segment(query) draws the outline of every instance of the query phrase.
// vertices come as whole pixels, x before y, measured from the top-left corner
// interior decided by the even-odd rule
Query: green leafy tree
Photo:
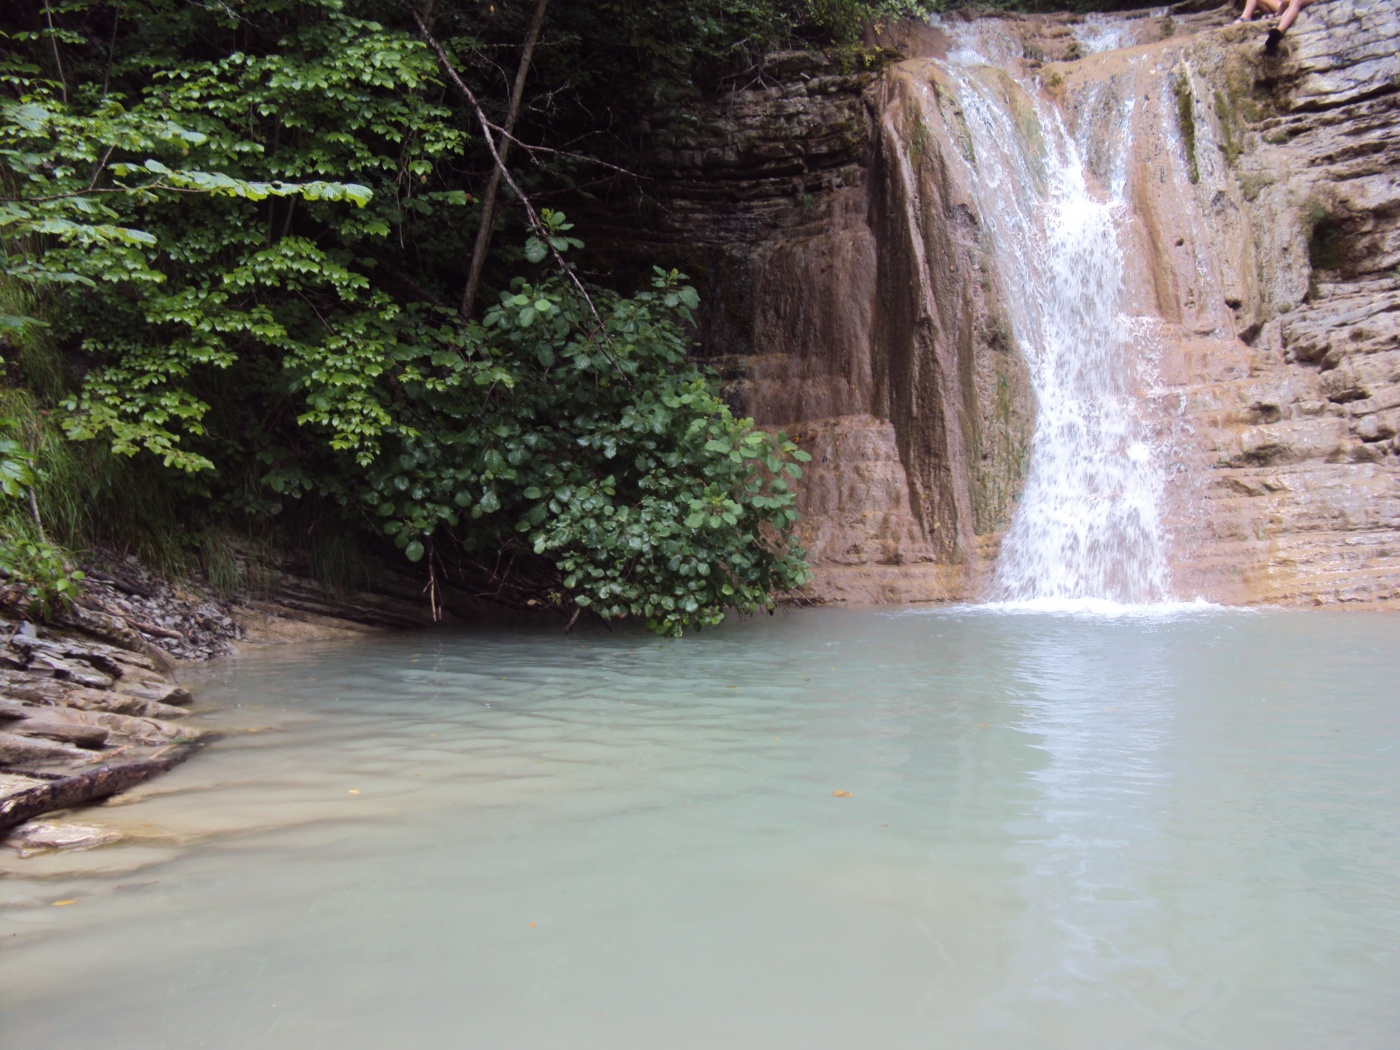
[[[436,56],[384,6],[333,0],[259,0],[210,8],[153,0],[120,6],[76,0],[9,35],[18,45],[0,65],[0,232],[5,280],[31,288],[37,309],[4,316],[8,330],[43,334],[68,357],[72,388],[62,406],[69,436],[164,464],[205,519],[283,520],[318,529],[328,516],[396,546],[436,584],[454,582],[511,603],[643,618],[664,634],[719,621],[727,607],[752,611],[807,580],[801,552],[791,541],[796,448],[730,415],[711,377],[686,360],[696,296],[678,273],[658,272],[655,287],[630,295],[585,284],[553,261],[580,244],[559,212],[548,212],[524,248],[504,246],[497,261],[520,272],[478,322],[454,311],[476,208],[469,115],[449,100]],[[470,57],[479,40],[455,36],[451,53]]]

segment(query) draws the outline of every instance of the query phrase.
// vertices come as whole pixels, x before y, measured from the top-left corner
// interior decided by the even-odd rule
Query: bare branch
[[[73,198],[104,194],[126,194],[143,192],[158,189],[172,190],[176,192],[205,192],[194,190],[183,190],[165,185],[162,178],[142,186],[123,186],[96,188],[90,187],[86,189],[35,197],[0,197],[0,202],[33,204]]]
[[[50,40],[57,70],[61,96],[64,102],[68,103],[68,93],[65,73],[60,55],[57,34],[53,20],[53,12],[51,4],[45,3],[43,10],[48,27]]]
[[[111,155],[115,148],[115,144],[112,144],[107,150],[95,168],[87,190],[91,191],[95,188],[103,170],[104,170]]]
[[[593,156],[539,145],[528,144],[517,138],[508,131],[498,128],[509,142],[515,144],[530,153],[544,153],[577,160],[606,168],[618,173],[639,179],[649,179],[650,177],[630,170]]]
[[[575,287],[587,305],[596,323],[601,348],[617,370],[620,377],[630,386],[636,386],[624,372],[609,348],[610,342],[605,324],[591,296],[573,269],[554,246],[550,234],[528,196],[522,190],[506,166],[492,134],[494,126],[487,118],[475,94],[463,80],[443,48],[409,0],[399,0],[399,4],[415,22],[424,41],[435,54],[452,83],[468,102],[483,130],[486,143],[501,177],[514,193],[524,209],[531,229],[551,254],[560,270]]]

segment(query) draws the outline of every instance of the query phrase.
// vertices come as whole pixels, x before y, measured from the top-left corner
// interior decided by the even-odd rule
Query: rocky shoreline
[[[212,733],[183,724],[192,695],[174,680],[174,661],[116,618],[82,612],[63,627],[0,618],[5,643],[0,652],[0,835],[10,834],[29,846],[71,838],[62,829],[21,826],[43,813],[88,803],[128,788],[179,763],[212,738]]]
[[[218,737],[220,732],[189,725],[193,695],[179,683],[179,667],[231,653],[239,646],[333,638],[399,628],[422,628],[433,623],[414,582],[392,574],[377,574],[362,593],[338,594],[296,574],[281,573],[273,592],[261,598],[224,599],[193,582],[174,586],[127,560],[99,568],[87,567],[82,596],[51,623],[34,622],[0,610],[0,842],[24,854],[37,850],[90,847],[114,841],[110,829],[69,821],[62,812],[108,799],[176,766]]]

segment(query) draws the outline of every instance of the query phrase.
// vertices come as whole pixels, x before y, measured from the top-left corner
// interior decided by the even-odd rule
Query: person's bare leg
[[[1290,0],[1289,4],[1277,26],[1270,29],[1266,37],[1264,48],[1266,55],[1275,53],[1285,33],[1295,22],[1302,8],[1310,5],[1315,0]]]
[[[1279,0],[1246,0],[1246,4],[1241,16],[1237,19],[1237,23],[1245,23],[1251,21],[1255,16],[1257,9],[1262,7],[1269,15],[1277,15],[1281,7]]]
[[[1285,33],[1293,25],[1302,9],[1312,4],[1315,0],[1291,0],[1279,23],[1278,28],[1280,34]]]

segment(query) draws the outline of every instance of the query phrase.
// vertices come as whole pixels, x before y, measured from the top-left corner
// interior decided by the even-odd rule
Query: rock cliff
[[[1175,286],[1182,337],[1175,378],[1195,426],[1197,474],[1203,479],[1199,541],[1179,544],[1184,578],[1225,599],[1276,602],[1392,601],[1400,597],[1400,561],[1394,552],[1400,517],[1400,224],[1400,9],[1382,0],[1332,0],[1309,7],[1275,55],[1262,51],[1258,27],[1230,27],[1199,38],[1173,55],[1172,73],[1195,131],[1194,228],[1195,252],[1162,260],[1164,314]]]
[[[931,148],[909,150],[899,143],[914,120],[887,79],[808,55],[784,55],[769,61],[763,82],[704,106],[691,119],[651,125],[652,145],[638,161],[651,174],[652,205],[625,239],[655,257],[673,259],[699,282],[704,293],[703,354],[722,372],[735,405],[765,426],[783,428],[814,455],[800,490],[802,533],[818,575],[812,591],[820,598],[865,601],[941,600],[970,594],[984,565],[983,542],[1005,524],[1024,466],[1032,410],[1024,365],[1013,351],[987,282],[962,277],[987,271],[965,189],[925,134],[911,133]]]
[[[1386,0],[1324,0],[1308,9],[1274,54],[1264,52],[1265,23],[1232,26],[1233,8],[1198,4],[1121,16],[999,16],[992,34],[1014,74],[1056,103],[1068,124],[1082,124],[1115,103],[1131,103],[1126,279],[1132,310],[1156,329],[1157,361],[1139,397],[1176,464],[1167,493],[1176,593],[1233,602],[1394,601],[1400,592],[1400,339],[1400,15]],[[802,486],[803,529],[822,598],[873,602],[978,598],[1025,477],[1036,404],[1001,305],[1008,294],[956,151],[967,150],[955,100],[939,87],[948,28],[903,25],[878,40],[908,57],[878,73],[855,72],[805,56],[778,56],[760,82],[702,107],[689,120],[651,126],[651,202],[640,223],[647,252],[675,259],[705,286],[704,353],[722,370],[738,408],[799,438],[815,457]]]
[[[1143,396],[1181,462],[1169,493],[1177,594],[1234,602],[1320,603],[1400,599],[1400,563],[1392,551],[1400,524],[1400,416],[1400,53],[1400,11],[1381,0],[1331,0],[1311,6],[1274,53],[1263,47],[1267,24],[1212,26],[1208,14],[1162,41],[1046,66],[1045,77],[1071,114],[1105,95],[1138,99],[1130,160],[1134,221],[1128,222],[1137,310],[1162,326],[1158,384]]]

